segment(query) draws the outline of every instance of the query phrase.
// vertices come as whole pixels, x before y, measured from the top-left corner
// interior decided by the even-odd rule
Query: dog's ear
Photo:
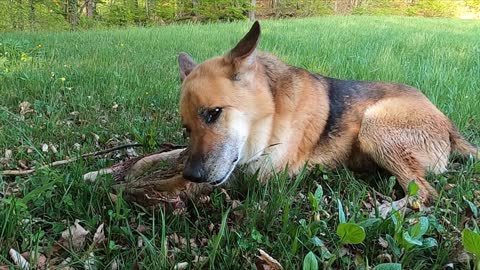
[[[182,52],[178,56],[178,62],[180,70],[180,76],[182,82],[195,67],[197,65],[193,59],[187,54]]]
[[[239,42],[225,57],[226,62],[233,65],[236,70],[240,72],[244,69],[249,67],[255,62],[256,54],[256,48],[260,38],[261,31],[259,22],[255,21],[248,33],[242,38]]]

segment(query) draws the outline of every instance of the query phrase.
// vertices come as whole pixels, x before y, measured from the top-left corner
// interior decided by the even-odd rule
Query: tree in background
[[[421,16],[434,17],[449,17],[456,16],[461,12],[467,11],[475,16],[480,17],[480,0],[0,0],[0,31],[16,31],[57,30],[68,29],[72,30],[88,28],[135,25],[141,26],[160,25],[173,22],[192,21],[200,22],[209,21],[226,21],[275,17],[275,18],[317,16],[336,14],[381,15]]]

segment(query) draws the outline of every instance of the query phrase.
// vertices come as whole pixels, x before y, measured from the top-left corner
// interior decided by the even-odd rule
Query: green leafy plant
[[[340,238],[340,244],[359,244],[363,242],[366,236],[365,231],[363,227],[355,223],[347,223],[343,207],[340,200],[338,200],[338,204],[339,218],[340,223],[337,227],[336,233]]]
[[[465,228],[462,232],[462,243],[465,249],[469,252],[473,254],[475,258],[475,268],[476,270],[480,270],[480,233],[478,232],[473,231],[467,228]]]

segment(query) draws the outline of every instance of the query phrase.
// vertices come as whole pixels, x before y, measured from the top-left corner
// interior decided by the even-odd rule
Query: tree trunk
[[[96,15],[96,4],[95,0],[85,0],[86,14],[87,17],[92,18]]]
[[[249,17],[250,21],[255,21],[256,17],[255,15],[256,9],[256,0],[251,0],[251,8],[252,8],[249,12]]]
[[[78,11],[78,0],[66,0],[65,10],[65,14],[66,18],[70,25],[72,30],[73,30],[77,27],[79,22]]]
[[[30,28],[32,31],[35,30],[35,9],[34,0],[30,0],[29,3],[30,6],[29,17]]]

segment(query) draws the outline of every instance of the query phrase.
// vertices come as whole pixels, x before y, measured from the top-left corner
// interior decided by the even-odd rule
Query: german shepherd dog
[[[180,53],[178,57],[181,81],[180,112],[185,131],[190,140],[189,153],[182,175],[185,179],[195,182],[206,182],[216,186],[224,183],[239,164],[260,173],[261,179],[267,179],[272,172],[287,169],[290,175],[294,175],[306,166],[320,165],[330,168],[345,166],[354,171],[367,168],[382,168],[394,175],[405,192],[412,179],[419,185],[419,195],[424,203],[437,196],[437,192],[424,177],[429,172],[440,174],[445,171],[450,154],[454,151],[461,155],[479,157],[478,149],[465,140],[449,119],[418,90],[410,86],[394,83],[340,80],[313,73],[306,70],[288,65],[271,55],[256,50],[261,31],[257,20],[235,47],[223,56],[214,57],[198,65],[187,53]]]

